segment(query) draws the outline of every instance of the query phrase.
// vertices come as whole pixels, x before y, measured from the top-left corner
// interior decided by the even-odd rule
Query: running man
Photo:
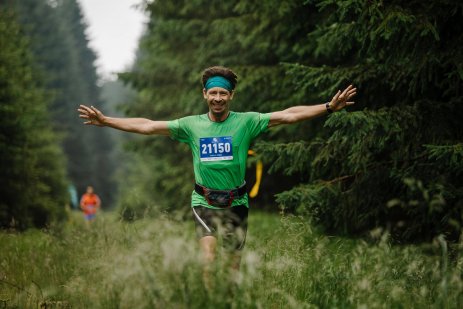
[[[316,105],[292,107],[284,110],[270,113],[247,112],[241,113],[230,111],[230,105],[235,93],[237,75],[228,68],[216,66],[205,69],[202,76],[202,94],[208,106],[208,113],[191,116],[169,121],[156,121],[144,118],[109,118],[93,106],[89,107],[81,105],[79,109],[80,117],[86,120],[83,124],[110,127],[124,131],[148,135],[164,135],[189,145],[192,150],[195,179],[191,200],[191,208],[205,264],[205,280],[207,281],[208,266],[215,260],[218,236],[222,236],[224,247],[231,249],[232,261],[232,268],[239,270],[241,254],[246,238],[248,210],[249,206],[244,179],[246,166],[247,153],[251,143],[256,137],[269,128],[285,124],[292,124],[341,110],[345,107],[355,103],[349,100],[356,94],[356,89],[351,84],[343,91],[338,91],[329,102]]]
[[[101,205],[101,203],[100,199],[97,194],[94,193],[94,190],[92,186],[88,186],[86,190],[86,192],[81,198],[80,202],[80,206],[83,212],[84,212],[84,216],[87,223],[88,224],[94,220],[97,212]]]

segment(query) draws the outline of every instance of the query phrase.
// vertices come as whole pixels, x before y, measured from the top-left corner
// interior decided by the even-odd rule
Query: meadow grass
[[[320,233],[302,218],[291,216],[279,216],[251,211],[247,244],[243,254],[241,271],[238,276],[230,276],[226,268],[227,254],[219,254],[210,290],[203,288],[202,271],[192,222],[166,215],[129,223],[121,222],[115,214],[102,214],[90,228],[86,228],[79,213],[73,213],[70,221],[62,228],[51,228],[47,230],[30,230],[23,233],[0,232],[0,308],[61,308],[463,308],[462,259],[446,264],[438,244],[397,246],[390,244],[387,233],[372,231],[377,241],[368,241],[328,236]]]

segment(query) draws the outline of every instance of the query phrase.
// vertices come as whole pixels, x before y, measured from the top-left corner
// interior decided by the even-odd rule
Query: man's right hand
[[[88,120],[84,122],[84,124],[89,125],[104,126],[105,120],[105,116],[99,110],[92,106],[89,107],[84,105],[80,105],[78,109],[79,115],[79,117]]]

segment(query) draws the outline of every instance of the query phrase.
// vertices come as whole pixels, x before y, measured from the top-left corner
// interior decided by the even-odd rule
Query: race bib
[[[224,137],[214,137],[200,138],[200,161],[212,161],[229,160],[233,160],[232,145],[232,136],[226,136]]]

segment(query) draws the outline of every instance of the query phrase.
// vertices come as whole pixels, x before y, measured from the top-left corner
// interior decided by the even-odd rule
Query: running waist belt
[[[229,190],[218,190],[210,189],[196,183],[195,184],[195,192],[202,196],[204,196],[209,205],[219,207],[230,207],[232,203],[235,198],[239,198],[245,195],[247,191],[246,188],[246,183],[244,182],[241,186],[235,189]]]

